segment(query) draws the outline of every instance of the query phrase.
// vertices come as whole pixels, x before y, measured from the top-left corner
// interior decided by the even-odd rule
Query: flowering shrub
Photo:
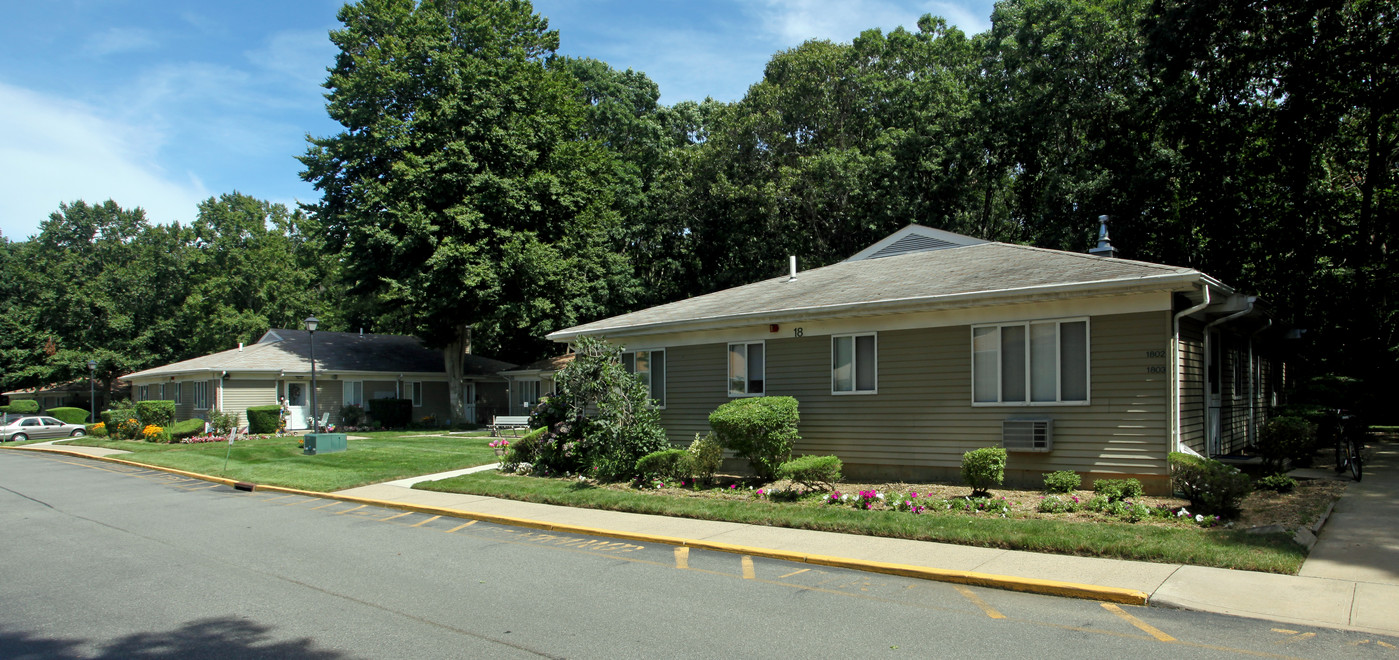
[[[918,492],[912,491],[906,496],[897,496],[888,502],[889,506],[896,511],[901,511],[916,514],[922,514],[927,508],[927,497],[920,501],[920,496]]]
[[[497,448],[503,449],[509,447],[510,444],[508,440],[504,439],[498,439],[488,443],[488,446],[494,449]]]
[[[136,439],[142,436],[143,426],[138,419],[131,417],[118,422],[117,429],[117,437],[128,439]]]
[[[141,432],[141,438],[149,442],[154,442],[163,439],[164,429],[158,426],[151,424],[153,425],[146,425]]]
[[[106,424],[102,422],[95,423],[97,424],[89,426],[87,430],[88,434],[97,437],[103,437],[108,435]]]

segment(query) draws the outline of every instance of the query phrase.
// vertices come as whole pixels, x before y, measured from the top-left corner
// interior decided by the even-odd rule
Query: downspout
[[[1172,365],[1173,425],[1172,429],[1174,444],[1174,451],[1180,451],[1181,445],[1181,409],[1180,382],[1181,378],[1180,349],[1180,323],[1182,318],[1208,307],[1211,303],[1210,287],[1206,284],[1202,288],[1204,296],[1203,302],[1175,314],[1173,320]]]
[[[1273,319],[1267,319],[1266,324],[1250,335],[1248,344],[1249,354],[1249,406],[1248,433],[1249,445],[1255,444],[1256,438],[1256,422],[1255,413],[1257,392],[1255,375],[1257,371],[1257,367],[1254,362],[1254,341],[1255,337],[1269,328],[1273,323]]]
[[[1209,374],[1212,366],[1211,361],[1212,353],[1210,343],[1210,331],[1214,327],[1251,313],[1254,309],[1256,298],[1251,296],[1247,300],[1247,306],[1240,311],[1207,323],[1204,328],[1204,337],[1205,369],[1204,388],[1205,400],[1207,411],[1206,420],[1208,423],[1209,389]],[[1209,445],[1209,428],[1206,428],[1206,453],[1209,454],[1213,451]],[[1223,374],[1221,373],[1219,383],[1221,390],[1221,401],[1223,397],[1222,384]],[[1222,452],[1222,436],[1219,448]]]

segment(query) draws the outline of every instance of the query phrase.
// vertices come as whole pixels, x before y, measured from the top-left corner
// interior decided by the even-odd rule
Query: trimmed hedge
[[[246,409],[246,416],[248,424],[248,432],[252,434],[261,434],[274,433],[278,430],[281,406],[273,404],[274,405],[254,406]]]
[[[368,402],[370,417],[386,428],[402,428],[408,426],[411,420],[412,412],[412,401],[408,399],[373,399]]]
[[[89,411],[85,409],[73,407],[56,407],[48,410],[46,414],[69,424],[87,424],[89,416]]]
[[[205,420],[195,418],[178,422],[168,428],[169,434],[173,441],[202,434],[205,427]]]
[[[842,480],[842,462],[837,456],[831,455],[824,456],[814,455],[809,455],[796,458],[780,465],[778,472],[784,478],[813,489],[820,488],[826,490],[833,490],[835,484]]]
[[[135,403],[135,410],[142,424],[159,426],[163,428],[168,427],[175,422],[176,414],[176,403],[171,400],[148,400]]]
[[[1071,493],[1079,488],[1081,484],[1081,477],[1076,472],[1064,470],[1047,473],[1044,476],[1044,492],[1051,493],[1066,494]]]
[[[30,415],[39,413],[40,409],[38,401],[32,400],[21,399],[12,401],[8,406],[5,406],[5,412],[24,415]]]
[[[781,464],[790,458],[791,449],[799,438],[798,433],[799,412],[797,399],[789,396],[765,396],[736,399],[720,406],[709,415],[709,423],[723,446],[748,459],[755,473],[761,478],[772,480]]]

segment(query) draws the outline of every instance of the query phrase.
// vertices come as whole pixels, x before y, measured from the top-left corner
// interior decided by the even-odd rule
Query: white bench
[[[528,429],[529,416],[495,416],[489,426],[492,437],[500,437],[501,430],[507,430],[511,431],[512,437],[517,437],[519,429]]]

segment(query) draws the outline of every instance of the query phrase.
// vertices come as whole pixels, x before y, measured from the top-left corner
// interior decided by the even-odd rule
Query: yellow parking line
[[[334,500],[326,504],[320,506],[314,507],[310,510],[317,510],[333,506],[342,503],[338,500]]]
[[[289,495],[283,495],[275,497],[267,498],[265,501],[269,502],[287,498],[294,497],[299,497],[296,495],[287,494]]]
[[[1311,632],[1306,632],[1308,633],[1295,634],[1287,638],[1274,643],[1274,645],[1281,645],[1293,643],[1297,641],[1308,639],[1315,637],[1317,633]]]
[[[406,511],[384,518],[383,518],[377,520],[383,522],[389,521],[412,514],[414,511]]]
[[[743,579],[755,579],[755,573],[752,556],[744,555],[741,560],[743,575]]]
[[[778,577],[778,579],[783,579],[806,572],[810,571],[811,569],[804,568],[786,574]]]
[[[683,570],[688,569],[688,560],[689,548],[687,547],[679,546],[674,548],[675,568]]]
[[[1159,641],[1166,642],[1175,642],[1176,639],[1123,610],[1115,604],[1111,603],[1103,602],[1102,607],[1113,613],[1137,628],[1150,635]]]
[[[990,606],[967,587],[960,585],[953,585],[954,589],[958,591],[961,595],[970,601],[983,611],[987,616],[993,619],[1006,619],[1005,615]]]
[[[476,524],[477,520],[472,520],[446,531],[446,533],[452,533],[459,530],[472,525]]]
[[[336,513],[335,515],[343,515],[343,514],[355,511],[366,508],[369,505],[360,505],[360,506],[342,511]]]
[[[419,527],[429,522],[439,519],[442,516],[438,515],[431,516],[432,517],[419,522],[412,525],[409,527]]]

